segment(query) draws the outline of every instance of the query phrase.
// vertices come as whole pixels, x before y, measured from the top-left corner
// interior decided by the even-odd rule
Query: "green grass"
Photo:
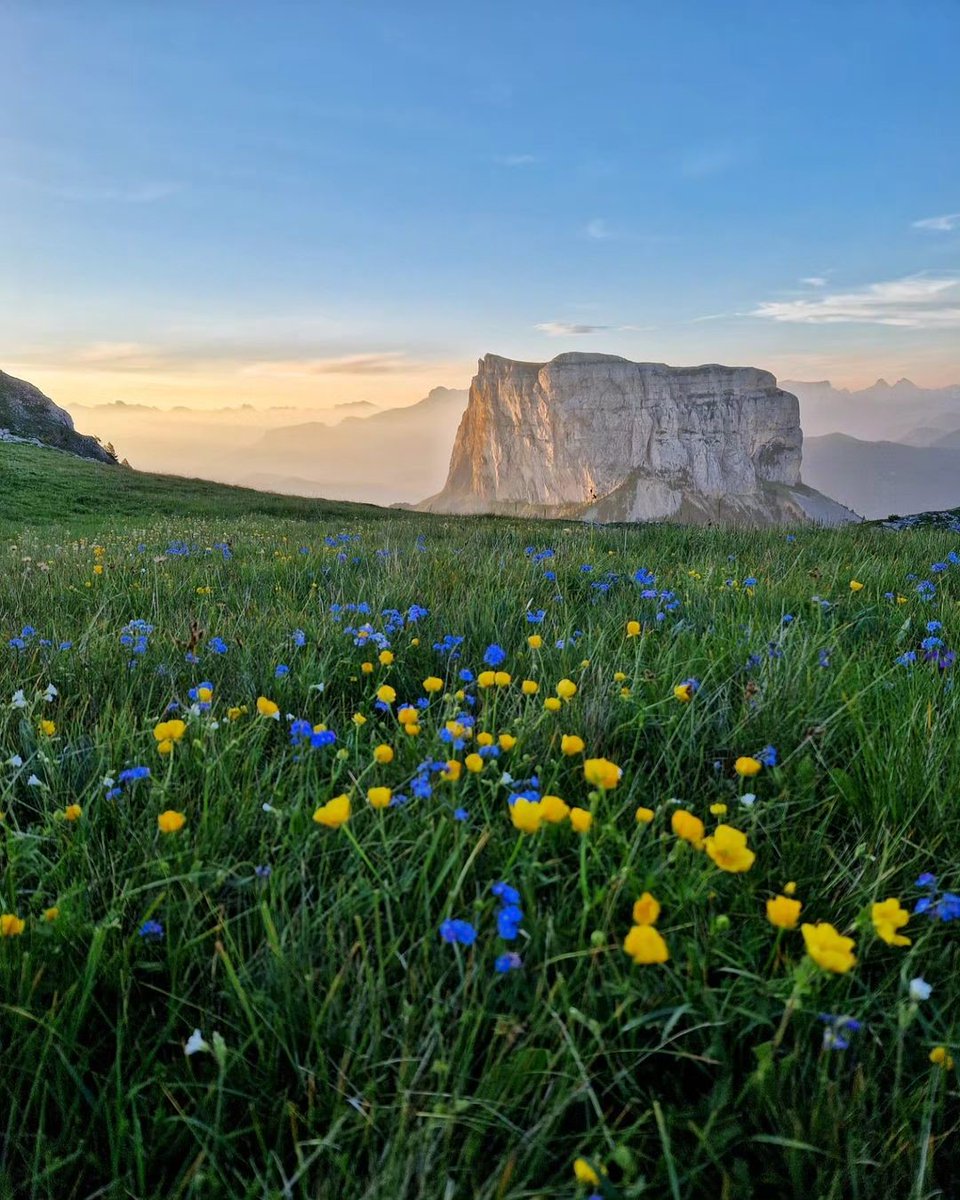
[[[740,532],[443,519],[261,497],[186,482],[135,477],[123,501],[77,510],[91,467],[69,463],[45,479],[44,503],[21,468],[44,453],[0,450],[0,492],[27,505],[0,543],[0,765],[0,790],[3,909],[26,920],[23,935],[0,940],[0,1073],[5,1101],[0,1196],[40,1198],[460,1198],[586,1197],[571,1169],[577,1155],[607,1169],[598,1194],[623,1198],[914,1198],[956,1195],[957,1079],[927,1059],[935,1045],[960,1051],[958,925],[911,915],[908,947],[887,946],[873,933],[868,906],[893,895],[912,910],[921,871],[960,891],[960,712],[951,669],[895,663],[940,619],[947,645],[957,643],[960,566],[931,574],[956,543],[940,531]],[[856,938],[857,966],[842,976],[814,968],[799,932],[774,930],[763,906],[791,880],[808,921],[827,921]],[[517,745],[457,783],[433,775],[430,798],[411,794],[418,763],[466,756],[439,738],[446,721],[466,710],[481,731],[513,733]],[[730,875],[670,832],[677,799],[711,829],[723,819],[746,833],[757,860],[748,872]],[[583,836],[566,822],[525,836],[512,827],[504,770],[594,814]],[[668,963],[636,966],[622,949],[635,899],[648,890],[659,899]],[[414,703],[432,675],[444,678],[412,737],[374,703],[381,683]],[[391,634],[392,665],[343,630],[350,619],[384,629],[384,609],[430,611]],[[579,757],[560,753],[563,732],[624,769],[615,791],[591,793]],[[495,881],[517,887],[525,917],[516,943],[497,937]],[[497,641],[511,685],[487,690],[461,680]],[[298,750],[290,745],[288,712],[337,731],[336,746]],[[153,730],[174,700],[189,728],[170,756],[158,755]],[[863,1021],[846,1051],[824,1050],[821,1011]],[[314,823],[315,807],[347,791],[354,814],[340,830]],[[780,763],[743,783],[732,763],[773,743]],[[446,918],[472,921],[479,934],[472,947],[443,944],[438,929]],[[632,580],[643,566],[680,602],[668,611]],[[138,763],[153,773],[109,800],[105,780]],[[374,783],[408,795],[407,804],[374,811],[364,797]],[[578,694],[553,715],[542,704],[562,677],[576,681]],[[154,626],[142,656],[120,641],[134,618]],[[189,688],[212,681],[212,709],[191,714]],[[168,808],[187,816],[180,833],[161,835],[156,816]],[[911,1006],[907,983],[921,974],[934,986],[930,1000]],[[432,649],[446,633],[464,637],[456,662]],[[523,968],[501,976],[493,963],[508,948],[522,956]],[[674,699],[673,686],[692,676],[702,684],[689,705]],[[362,602],[371,614],[337,618],[330,606]],[[278,703],[280,721],[256,715],[258,695]],[[37,629],[21,650],[5,645],[25,624]],[[183,1054],[196,1027],[212,1051]],[[146,920],[163,924],[160,942],[138,935]],[[372,761],[379,743],[396,749],[390,765]],[[540,695],[523,696],[519,680],[538,680]],[[638,805],[656,810],[650,825],[634,820]],[[921,579],[937,584],[932,600],[916,594]],[[526,547],[556,551],[538,564]]]

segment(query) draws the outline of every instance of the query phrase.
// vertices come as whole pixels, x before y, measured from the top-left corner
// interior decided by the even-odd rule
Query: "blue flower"
[[[767,768],[771,768],[777,765],[778,761],[778,753],[776,749],[773,745],[768,745],[758,751],[755,757]]]
[[[463,822],[469,820],[469,813],[465,808],[459,807],[453,810],[453,815],[455,820]]]
[[[546,610],[538,610],[534,612],[528,611],[526,615],[526,622],[533,624],[537,624],[542,623],[546,615]]]
[[[275,678],[284,678],[290,673],[290,667],[285,664],[278,664],[275,670]]]
[[[226,642],[218,636],[216,636],[208,640],[207,646],[210,651],[218,655],[223,655],[227,654],[229,648]]]
[[[519,892],[512,886],[504,882],[497,882],[491,886],[491,892],[506,905],[515,905],[519,904],[520,898]]]
[[[447,919],[441,923],[439,930],[441,938],[446,943],[470,946],[476,941],[477,933],[476,929],[467,921],[459,919]]]
[[[826,1024],[823,1037],[823,1049],[842,1051],[849,1047],[849,1039],[847,1035],[855,1033],[862,1029],[862,1023],[854,1018],[844,1015],[837,1015],[826,1013],[820,1013],[817,1018]]]
[[[163,925],[159,922],[151,919],[144,922],[139,928],[138,933],[141,938],[147,941],[158,941],[162,940],[164,933]]]
[[[500,645],[493,643],[487,647],[483,657],[484,664],[491,668],[495,668],[499,666],[506,660],[507,656],[506,652]]]
[[[148,766],[139,765],[122,770],[119,775],[120,784],[133,783],[150,777],[151,771]]]
[[[500,955],[495,961],[495,969],[498,973],[505,974],[522,967],[522,960],[517,953],[511,951]]]

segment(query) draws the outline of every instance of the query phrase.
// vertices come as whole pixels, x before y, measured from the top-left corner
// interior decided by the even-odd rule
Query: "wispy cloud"
[[[382,375],[423,370],[426,364],[408,359],[403,352],[381,352],[359,354],[337,357],[254,362],[242,368],[242,374],[280,377],[324,375],[329,374],[360,375]]]
[[[527,153],[500,155],[495,158],[495,162],[502,166],[511,167],[518,167],[536,164],[539,160],[537,156]]]
[[[614,235],[607,225],[605,219],[597,217],[589,220],[585,228],[585,233],[588,238],[595,240],[606,240],[612,238]]]
[[[81,364],[116,368],[139,369],[156,365],[159,359],[154,348],[140,343],[128,342],[98,342],[82,348],[76,352],[75,361]]]
[[[535,329],[551,337],[555,337],[589,335],[598,332],[609,330],[613,327],[607,325],[585,324],[555,321],[536,324]]]
[[[800,283],[808,286],[817,288],[826,286],[828,280],[822,276],[809,276],[800,279]]]
[[[960,227],[960,212],[956,212],[917,220],[912,223],[912,228],[933,232],[949,232]]]
[[[960,328],[960,276],[938,276],[915,275],[897,280],[874,283],[855,291],[831,293],[815,299],[798,299],[762,302],[748,315],[770,319],[779,322],[817,324],[857,323],[920,329]]]

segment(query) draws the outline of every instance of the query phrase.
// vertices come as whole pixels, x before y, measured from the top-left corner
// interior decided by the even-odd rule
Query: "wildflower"
[[[379,744],[374,748],[373,757],[376,762],[382,764],[387,764],[394,760],[394,750],[389,744]]]
[[[585,747],[584,740],[577,735],[570,735],[564,734],[561,739],[561,752],[567,756],[573,756],[582,753]]]
[[[26,925],[25,920],[15,914],[9,913],[2,913],[0,916],[0,938],[10,938],[17,937],[23,934]]]
[[[423,680],[422,685],[425,691],[430,694],[442,691],[444,684],[443,680],[438,677],[430,676]]]
[[[259,696],[256,702],[257,713],[263,717],[279,720],[279,706],[271,700],[263,696]]]
[[[932,1064],[940,1066],[943,1070],[948,1071],[954,1069],[954,1059],[945,1046],[940,1045],[932,1049],[929,1054],[929,1060]]]
[[[231,723],[236,721],[246,714],[248,710],[246,706],[232,706],[227,709],[227,718]]]
[[[756,795],[753,793],[745,793],[740,796],[739,801],[742,806],[749,808],[753,806],[756,800]]]
[[[551,712],[559,712],[562,706],[562,702],[558,697],[552,696],[546,698],[544,702],[544,710]]]
[[[161,941],[164,935],[164,929],[162,923],[151,919],[144,922],[138,930],[139,936],[146,941]]]
[[[698,680],[691,678],[682,682],[674,687],[673,692],[676,699],[683,704],[690,703],[693,697],[700,688],[700,684]]]
[[[60,915],[60,910],[58,906],[52,906],[43,910],[42,916],[45,922],[52,923],[58,919]]]
[[[573,1171],[577,1182],[591,1186],[598,1186],[600,1182],[600,1178],[596,1171],[592,1168],[587,1160],[579,1156],[573,1163]]]
[[[634,904],[632,914],[634,924],[640,926],[655,925],[660,915],[661,907],[659,903],[649,892],[645,892]]]
[[[521,693],[528,696],[536,695],[539,690],[539,685],[537,681],[526,679],[521,682]]]
[[[676,809],[671,816],[671,827],[674,834],[679,838],[689,843],[698,849],[702,848],[704,840],[705,828],[703,822],[693,814],[683,809]]]
[[[469,772],[474,773],[478,773],[483,770],[485,763],[480,754],[476,753],[472,753],[467,755],[464,761],[464,765]]]
[[[157,751],[162,754],[168,754],[172,751],[174,744],[182,739],[187,729],[186,723],[178,719],[161,722],[154,727],[153,734],[157,744]]]
[[[826,1024],[823,1037],[823,1049],[843,1051],[849,1048],[849,1039],[847,1035],[858,1032],[862,1027],[862,1023],[854,1018],[844,1015],[835,1015],[827,1013],[820,1013],[817,1018]]]
[[[496,673],[492,670],[487,670],[479,673],[477,677],[477,686],[484,689],[494,686],[496,679]]]
[[[856,579],[852,579],[849,584],[849,588],[851,592],[855,593],[863,589],[864,585]]]
[[[544,815],[539,801],[530,801],[520,797],[510,806],[511,819],[514,827],[521,832],[530,834],[536,833],[539,829]]]
[[[789,930],[796,927],[802,907],[802,903],[779,893],[777,896],[766,901],[766,915],[769,922],[776,927]]]
[[[711,837],[706,838],[705,845],[708,856],[722,870],[732,873],[739,873],[750,870],[757,855],[747,847],[747,837],[743,832],[725,824],[719,824]]]
[[[44,736],[51,737],[56,734],[56,725],[54,721],[44,719],[39,722],[39,727],[40,731]]]
[[[439,932],[443,941],[450,944],[461,944],[469,947],[476,941],[477,931],[468,921],[457,919],[446,919],[440,926]]]
[[[808,955],[820,968],[833,973],[844,974],[855,965],[856,959],[853,953],[854,939],[841,935],[830,923],[820,922],[816,924],[802,924],[801,929]]]
[[[778,762],[778,750],[772,745],[767,745],[758,752],[755,757],[764,767],[771,768],[776,766]]]
[[[505,650],[499,645],[494,643],[487,647],[483,657],[483,661],[486,666],[494,668],[499,667],[505,661],[507,656]]]
[[[588,783],[603,790],[612,790],[616,788],[622,775],[622,769],[612,762],[604,758],[586,759],[583,765],[584,777]]]
[[[379,653],[378,658],[379,663],[384,666],[392,665],[394,661],[394,655],[392,651],[385,649]]]
[[[416,724],[419,717],[419,712],[414,706],[406,705],[400,708],[397,713],[397,718],[401,725]]]
[[[377,690],[376,695],[378,700],[383,704],[390,705],[396,700],[396,691],[391,685],[383,684]]]
[[[556,692],[559,697],[564,700],[568,700],[574,697],[577,692],[577,685],[570,679],[564,678],[559,681],[556,686]]]
[[[494,674],[494,682],[497,687],[506,687],[510,685],[512,678],[508,672],[502,671],[496,671]]]
[[[718,802],[710,805],[709,810],[712,816],[722,816],[726,814],[728,810],[728,806],[724,803]]]
[[[875,933],[886,943],[893,946],[905,946],[911,944],[911,939],[896,932],[908,922],[909,914],[906,909],[902,908],[899,901],[895,898],[889,898],[882,902],[872,903],[870,913]]]
[[[48,702],[52,702],[59,694],[57,688],[51,683],[49,683],[43,694],[43,699]]]
[[[748,756],[741,756],[736,759],[734,766],[735,772],[742,778],[752,777],[758,774],[762,768],[762,764],[758,759]]]
[[[657,929],[649,925],[635,925],[631,928],[624,941],[623,948],[636,964],[641,965],[664,963],[668,961],[670,956],[666,942]]]
[[[509,951],[497,957],[494,965],[497,973],[506,974],[513,970],[522,968],[522,960],[519,954],[513,951]]]
[[[792,881],[788,881],[784,886],[783,891],[786,896],[791,896],[795,895],[797,888],[796,882]]]
[[[378,809],[382,809],[389,806],[392,798],[392,793],[390,787],[380,786],[376,786],[368,789],[367,796],[368,801],[373,808]]]
[[[591,828],[593,817],[589,811],[579,807],[571,807],[569,814],[570,824],[576,833],[581,834],[587,833]]]
[[[461,777],[462,764],[456,760],[449,760],[446,764],[446,768],[441,774],[442,779],[449,782],[457,782]]]
[[[570,807],[558,796],[549,794],[543,796],[540,802],[542,820],[552,824],[560,824],[570,815]]]
[[[313,815],[313,821],[328,828],[338,828],[349,820],[351,813],[351,806],[349,796],[344,793],[332,799],[316,809]]]
[[[655,810],[641,806],[635,810],[635,819],[638,823],[646,825],[653,821],[655,814]]]
[[[67,806],[64,810],[64,819],[71,823],[78,821],[82,814],[82,809],[80,805],[74,803]]]
[[[185,1056],[189,1057],[199,1052],[206,1052],[210,1051],[210,1046],[203,1038],[201,1031],[198,1027],[193,1032],[185,1044],[184,1051]]]
[[[540,649],[542,646],[543,640],[541,635],[537,634],[528,635],[527,641],[530,648],[536,650]]]
[[[159,831],[164,834],[173,834],[179,832],[184,826],[186,822],[186,818],[184,814],[175,810],[169,809],[158,815],[157,822]]]
[[[919,1003],[928,1000],[932,992],[932,986],[921,977],[916,977],[909,982],[909,997],[912,1002]]]
[[[627,638],[633,638],[638,636],[641,632],[641,622],[634,620],[629,620],[626,624],[626,634]]]

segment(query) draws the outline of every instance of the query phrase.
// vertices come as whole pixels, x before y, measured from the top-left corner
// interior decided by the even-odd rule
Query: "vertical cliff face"
[[[813,519],[839,520],[851,515],[829,501],[799,484],[802,440],[797,397],[780,390],[769,371],[712,365],[690,368],[631,362],[613,355],[563,354],[545,364],[517,362],[489,354],[480,361],[453,450],[447,481],[442,491],[422,506],[437,511],[583,516],[601,520],[742,520],[753,523],[810,519],[808,499],[819,511]]]
[[[79,456],[109,463],[115,461],[95,439],[76,432],[71,416],[30,383],[0,371],[0,440],[23,440],[64,450]]]

